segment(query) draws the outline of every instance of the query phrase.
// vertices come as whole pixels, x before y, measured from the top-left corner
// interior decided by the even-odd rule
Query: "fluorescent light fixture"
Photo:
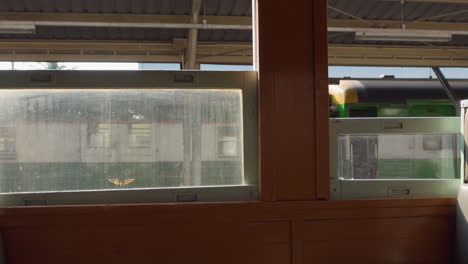
[[[370,29],[363,31],[355,31],[355,40],[370,41],[398,41],[421,42],[447,42],[452,40],[452,33],[450,32],[439,31],[423,30],[408,30],[404,31],[397,29]]]
[[[34,34],[36,30],[36,28],[35,24],[31,22],[17,21],[0,21],[0,34]]]

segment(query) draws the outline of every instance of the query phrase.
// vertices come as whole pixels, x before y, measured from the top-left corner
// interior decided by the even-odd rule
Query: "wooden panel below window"
[[[108,225],[82,226],[12,229],[7,229],[3,233],[7,255],[7,263],[253,263],[288,263],[290,257],[289,222],[263,222],[183,223],[156,223],[152,224],[142,219],[142,224],[129,226],[112,224],[111,218]]]
[[[260,202],[242,203],[135,205],[51,207],[9,208],[0,210],[0,227],[2,231],[7,263],[205,263],[234,263],[313,264],[372,263],[451,263],[455,205],[455,199],[449,198],[434,199],[413,199],[342,201],[327,201],[264,203]]]
[[[340,219],[321,221],[308,221],[304,223],[304,259],[304,263],[346,263],[352,259],[354,263],[406,263],[410,264],[421,263],[427,264],[432,263],[451,263],[454,231],[454,220],[449,217],[408,217],[404,218],[366,219],[354,219],[350,220]]]

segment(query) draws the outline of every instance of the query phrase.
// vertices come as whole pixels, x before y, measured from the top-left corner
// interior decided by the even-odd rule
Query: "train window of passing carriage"
[[[128,144],[129,148],[151,148],[152,146],[152,125],[151,123],[149,124],[136,123],[132,124],[128,124]]]
[[[251,200],[257,198],[257,105],[256,90],[257,80],[255,72],[144,72],[38,72],[50,75],[49,82],[34,83],[34,72],[0,73],[2,80],[0,109],[2,113],[0,122],[11,127],[0,130],[0,156],[9,151],[17,156],[13,162],[0,159],[0,204],[7,205],[40,204],[65,204],[143,202],[210,201]]]
[[[87,137],[88,147],[91,148],[111,148],[112,144],[111,143],[111,123],[88,123],[87,128]]]
[[[238,157],[240,153],[239,145],[241,133],[238,127],[231,125],[229,126],[221,126],[217,128],[218,136],[217,134],[218,142],[218,153],[219,157],[229,158],[232,157]]]
[[[342,135],[338,137],[339,173],[339,177],[345,179],[447,179],[457,179],[460,167],[459,143],[456,134],[430,135],[387,134],[379,135]]]
[[[0,130],[0,160],[15,160],[16,158],[16,132],[14,127],[1,127]]]

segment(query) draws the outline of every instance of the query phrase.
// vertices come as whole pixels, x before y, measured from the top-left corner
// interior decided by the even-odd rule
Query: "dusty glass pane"
[[[460,168],[458,135],[452,134],[428,135],[345,135],[339,137],[339,177],[345,179],[454,179],[458,178]]]
[[[242,126],[241,90],[105,90],[0,90],[0,192],[27,192],[116,189],[123,188],[148,188],[190,186],[235,185],[243,184]]]

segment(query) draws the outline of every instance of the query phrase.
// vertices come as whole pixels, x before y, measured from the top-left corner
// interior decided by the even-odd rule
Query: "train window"
[[[15,160],[16,158],[16,137],[15,128],[13,127],[1,127],[0,130],[0,160]]]
[[[332,198],[338,199],[401,197],[434,196],[451,196],[456,195],[460,183],[462,148],[460,122],[459,117],[419,117],[417,118],[344,118],[331,120],[331,162],[337,164],[331,164],[332,176]]]
[[[146,124],[135,123],[133,124],[129,124],[128,129],[129,148],[151,148],[152,140],[152,124],[150,124],[146,123]]]
[[[338,152],[339,158],[339,177],[345,179],[457,179],[460,172],[460,154],[458,150],[460,149],[456,134],[432,135],[412,135],[402,134],[390,135],[341,135],[338,139],[339,148]]]
[[[40,204],[78,204],[101,203],[253,200],[257,197],[257,169],[256,72],[183,72],[184,76],[191,76],[190,82],[179,82],[178,72],[121,72],[94,73],[90,72],[49,72],[51,82],[31,87],[24,84],[30,76],[27,72],[15,72],[16,77],[5,83],[8,88],[0,89],[0,122],[11,126],[0,130],[0,155],[14,152],[16,159],[13,163],[0,159],[0,204],[5,205]]]
[[[349,116],[352,117],[376,117],[377,115],[377,108],[375,107],[369,107],[367,108],[353,108],[349,109]]]
[[[218,153],[219,157],[223,157],[227,158],[234,157],[238,157],[240,152],[239,148],[240,132],[237,126],[219,126],[218,129]]]
[[[89,148],[110,148],[111,146],[111,123],[88,123],[87,127],[88,131],[87,136],[87,140]]]

